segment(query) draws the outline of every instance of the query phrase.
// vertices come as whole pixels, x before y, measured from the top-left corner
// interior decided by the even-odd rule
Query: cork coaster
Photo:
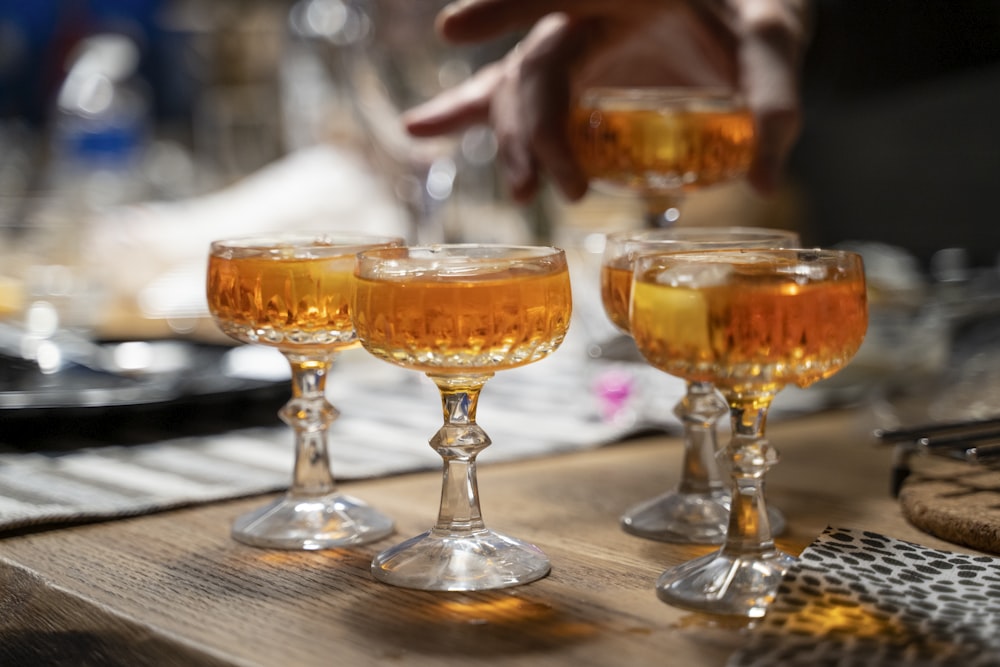
[[[902,487],[899,498],[904,516],[916,527],[939,538],[958,544],[992,553],[1000,553],[1000,470],[934,457],[921,457],[914,465],[913,471]]]

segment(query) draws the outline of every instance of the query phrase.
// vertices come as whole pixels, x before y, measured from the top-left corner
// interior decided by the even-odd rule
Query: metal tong
[[[970,463],[987,464],[1000,462],[1000,417],[928,424],[896,429],[877,429],[872,433],[881,443],[894,445],[891,483],[892,497],[898,497],[901,487],[911,471],[912,456],[919,454],[930,454]]]

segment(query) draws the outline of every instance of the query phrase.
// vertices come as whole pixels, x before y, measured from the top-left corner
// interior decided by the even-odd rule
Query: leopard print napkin
[[[827,528],[787,573],[770,609],[757,627],[752,630],[748,644],[731,658],[727,667],[823,667],[881,667],[893,665],[987,667],[1000,666],[1000,558],[966,555],[929,548],[871,532],[841,528]]]

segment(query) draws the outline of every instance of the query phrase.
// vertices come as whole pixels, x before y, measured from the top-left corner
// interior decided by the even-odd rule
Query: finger
[[[801,116],[800,112],[782,111],[757,113],[756,120],[758,137],[758,146],[746,178],[753,188],[764,194],[774,193],[780,186],[788,157],[798,137],[801,125]]]
[[[561,3],[557,0],[539,0],[531,2],[520,2],[516,0],[460,0],[445,7],[439,15],[437,21],[437,29],[444,38],[456,42],[464,42],[477,41],[498,35],[529,27],[547,14],[557,10]]]
[[[663,4],[669,0],[618,0],[629,5],[617,5],[604,0],[460,0],[447,6],[438,16],[437,29],[446,39],[458,43],[479,41],[507,33],[529,28],[545,16],[552,13],[562,13],[578,17],[644,12],[643,6]]]
[[[747,0],[737,3],[736,30],[741,39],[738,51],[744,92],[757,121],[758,147],[749,175],[750,184],[762,192],[771,192],[778,186],[784,166],[801,129],[801,107],[799,85],[800,66],[807,36],[805,15],[800,4],[789,0]]]
[[[497,138],[503,172],[513,196],[520,201],[529,198],[537,191],[540,170],[544,169],[552,178],[558,188],[570,199],[578,199],[586,190],[586,181],[575,161],[569,148],[566,126],[570,84],[565,72],[579,50],[577,36],[569,20],[564,15],[552,15],[540,21],[523,41],[514,58],[509,59],[504,85],[495,97],[492,118]]]
[[[408,132],[415,136],[422,137],[435,136],[460,130],[472,125],[487,122],[490,114],[490,102],[502,74],[501,66],[497,63],[485,66],[469,79],[455,87],[442,92],[430,100],[406,111],[401,117]]]
[[[497,164],[502,178],[513,200],[520,202],[527,202],[537,193],[540,178],[539,167],[522,126],[515,121],[507,120],[518,118],[516,82],[507,79],[499,89],[492,110],[492,122],[497,144]]]
[[[536,52],[528,54],[524,69],[527,75],[524,82],[523,98],[541,100],[536,107],[537,115],[533,125],[533,133],[530,139],[536,159],[545,169],[555,186],[571,201],[579,200],[588,190],[588,181],[577,161],[569,139],[568,129],[571,95],[571,80],[566,74],[568,63],[577,58],[579,45],[583,41],[577,37],[585,28],[579,24],[568,23]]]

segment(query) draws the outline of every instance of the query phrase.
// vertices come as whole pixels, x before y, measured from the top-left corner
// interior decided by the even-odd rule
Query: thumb
[[[493,63],[482,68],[470,78],[453,88],[443,91],[433,98],[403,113],[403,122],[408,131],[415,136],[426,137],[456,131],[474,124],[487,122],[489,118],[491,99],[502,74],[499,63]]]

